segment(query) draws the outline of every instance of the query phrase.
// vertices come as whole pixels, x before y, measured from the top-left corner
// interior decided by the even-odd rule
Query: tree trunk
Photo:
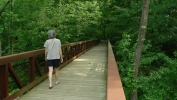
[[[134,76],[135,80],[137,80],[138,76],[138,70],[140,62],[140,58],[142,53],[143,46],[146,34],[147,28],[148,17],[149,7],[150,0],[143,0],[142,9],[142,15],[141,19],[139,32],[137,46],[135,53],[134,63],[134,67],[133,67],[135,71]],[[131,96],[131,100],[138,100],[137,88],[135,87],[134,91],[135,91]]]
[[[6,7],[12,0],[8,0],[5,5],[4,5],[0,11],[0,16]]]
[[[4,35],[6,32],[4,21],[2,16],[1,15],[4,10],[7,6],[12,0],[8,0],[5,4],[0,10],[0,15],[2,19],[2,23],[4,28],[4,33],[5,31]],[[1,42],[3,41],[0,41],[0,58],[2,55],[2,43]]]
[[[0,42],[0,56],[2,56],[2,50],[3,46],[2,43],[3,45],[3,40],[7,40],[8,42],[8,39],[6,33],[6,29],[4,19],[1,14],[0,16],[2,20],[2,25],[4,29],[4,34],[2,36],[3,38]]]
[[[11,53],[13,54],[14,50],[13,44],[14,46],[14,37],[12,36],[10,36],[11,41],[10,44]],[[11,33],[13,29],[13,13],[12,13],[10,17],[10,26],[9,27]],[[10,4],[10,11],[13,12],[14,3],[14,1],[12,0],[12,2]],[[12,32],[11,34],[13,34]]]

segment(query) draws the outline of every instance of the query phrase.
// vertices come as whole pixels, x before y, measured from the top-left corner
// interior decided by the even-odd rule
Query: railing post
[[[89,41],[87,41],[87,43],[86,48],[87,46],[86,51],[89,47]]]
[[[89,41],[87,41],[86,50],[89,48]]]
[[[73,56],[73,46],[71,46],[70,49],[70,60]]]
[[[82,53],[85,49],[84,50],[85,47],[85,43],[83,43],[82,46]]]
[[[85,49],[86,47],[86,42],[84,42],[83,45],[83,51],[87,50]]]
[[[76,45],[74,45],[73,48],[73,58],[76,54]]]
[[[88,46],[88,41],[84,44],[86,44],[86,46],[85,50],[87,50]]]
[[[66,47],[64,51],[64,61],[65,63],[68,59],[68,48]]]
[[[78,54],[82,53],[81,52],[81,44],[78,44]]]
[[[88,50],[91,46],[91,41],[89,41],[88,44]]]
[[[83,49],[84,45],[82,43],[81,45],[81,52],[83,52]]]
[[[29,82],[33,82],[35,78],[35,61],[34,57],[30,57],[29,60]]]
[[[5,65],[1,66],[0,67],[0,100],[4,99],[5,98],[9,95],[8,92],[8,84],[9,86],[8,81],[8,64]]]
[[[84,45],[84,51],[88,50],[87,49],[87,42],[85,42]]]
[[[80,44],[77,44],[76,47],[76,55],[80,54],[78,53],[79,45]]]

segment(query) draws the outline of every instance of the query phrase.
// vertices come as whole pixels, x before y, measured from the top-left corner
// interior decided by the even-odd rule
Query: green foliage
[[[150,56],[152,57],[144,57],[143,55],[141,62],[140,72],[139,83],[138,87],[139,87],[140,100],[154,100],[158,98],[160,99],[158,100],[167,100],[172,99],[176,98],[176,92],[177,94],[176,88],[177,88],[175,84],[176,84],[176,80],[175,76],[177,75],[176,70],[177,72],[177,60],[176,58],[174,59],[169,58],[168,56],[163,53],[155,53]],[[147,63],[148,61],[148,65]]]
[[[131,36],[135,36],[130,38],[132,38],[132,42],[136,42],[136,40],[138,32],[137,30],[139,29],[139,21],[141,16],[138,16],[141,14],[140,5],[138,5],[135,3],[132,4],[132,9],[125,8],[117,6],[109,5],[103,10],[105,10],[105,14],[106,18],[103,20],[106,21],[102,24],[105,24],[106,28],[105,33],[108,34],[108,38],[110,38],[113,44],[117,41],[120,41],[121,39],[121,37],[122,33],[127,32],[128,32],[132,34]]]
[[[2,18],[0,18],[0,22],[4,22],[3,23],[0,27],[0,39],[2,43],[2,49],[3,55],[7,55],[27,51],[43,48],[44,43],[47,38],[47,34],[46,34],[48,30],[53,29],[57,32],[57,38],[59,38],[63,44],[71,42],[75,42],[77,41],[94,39],[97,37],[99,37],[100,31],[99,29],[100,25],[99,19],[101,18],[101,14],[99,4],[100,3],[95,0],[89,1],[82,1],[60,0],[54,0],[50,1],[46,0],[37,0],[32,2],[29,0],[17,0],[12,2],[15,5],[8,5],[2,15]],[[11,7],[13,9],[8,9]]]
[[[117,63],[119,68],[119,72],[121,76],[121,79],[123,84],[126,97],[128,100],[131,98],[129,98],[131,94],[134,90],[133,91],[134,87],[138,87],[138,91],[139,97],[140,100],[155,100],[159,98],[158,100],[168,100],[176,97],[176,92],[177,94],[176,88],[177,88],[175,84],[176,82],[176,78],[177,72],[176,74],[177,68],[177,60],[176,58],[174,59],[170,58],[162,52],[158,51],[154,52],[151,48],[152,48],[152,45],[150,41],[145,45],[144,46],[143,50],[143,54],[141,58],[141,64],[139,70],[139,76],[138,81],[134,80],[134,72],[132,67],[133,67],[134,52],[135,48],[130,45],[131,43],[130,35],[126,34],[125,32],[122,36],[122,40],[116,43],[114,47],[114,49],[116,56]],[[177,52],[174,52],[175,56],[176,57]]]
[[[160,1],[160,0],[151,1],[148,22],[148,26],[142,28],[147,28],[147,34],[144,40],[143,53],[142,51],[141,62],[139,68],[139,76],[138,80],[134,80],[133,62],[136,43],[137,41],[141,14],[141,4],[137,0],[135,1],[117,0],[119,1],[113,1],[112,5],[107,5],[105,11],[106,17],[103,24],[106,24],[106,33],[108,37],[111,41],[114,46],[115,55],[121,76],[122,81],[127,100],[130,100],[130,96],[133,92],[134,87],[138,87],[138,100],[177,100],[176,82],[176,77],[177,61],[176,57],[177,53],[175,52],[177,49],[176,40],[177,36],[176,32],[177,32],[176,24],[177,20],[175,16],[177,13],[176,11],[177,7],[175,5],[177,1],[171,0],[167,1],[167,0]]]
[[[134,90],[134,86],[135,87],[137,82],[134,79],[134,72],[132,67],[134,55],[134,50],[135,49],[131,48],[131,44],[132,40],[130,39],[130,35],[126,33],[123,33],[122,36],[122,40],[118,42],[117,41],[114,47],[113,46],[116,56],[116,58],[119,69],[119,71],[123,85],[125,93],[126,96],[128,100],[131,98],[129,98],[131,94]]]
[[[83,40],[96,39],[109,39],[113,45],[114,51],[125,92],[127,100],[129,99],[134,90],[134,86],[138,88],[138,92],[139,100],[176,100],[177,98],[176,84],[177,56],[177,39],[177,16],[176,18],[177,13],[176,0],[151,0],[148,21],[148,26],[141,26],[147,29],[147,33],[144,43],[140,66],[139,67],[139,76],[138,80],[134,80],[133,62],[134,58],[134,54],[138,36],[138,32],[140,27],[141,9],[141,1],[135,0],[91,0],[87,1],[83,0],[77,1],[79,0],[36,0],[32,2],[29,0],[13,0],[13,3],[8,5],[0,17],[0,40],[3,55],[6,55],[43,48],[43,44],[47,38],[46,32],[50,29],[56,30],[57,34],[57,38],[61,38],[62,44]],[[7,0],[0,0],[0,7],[1,9]]]

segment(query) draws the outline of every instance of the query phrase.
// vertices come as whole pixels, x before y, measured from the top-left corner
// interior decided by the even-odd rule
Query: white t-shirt
[[[44,45],[44,46],[47,50],[48,52],[47,56],[47,60],[58,59],[60,59],[60,55],[59,51],[60,53],[61,44],[60,40],[55,38],[54,39],[50,39],[46,40],[46,41]]]

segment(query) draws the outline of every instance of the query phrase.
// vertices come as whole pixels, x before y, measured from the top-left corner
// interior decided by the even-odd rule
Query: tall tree
[[[2,13],[8,5],[9,3],[13,1],[14,0],[8,0],[0,10],[0,15],[2,19],[2,23],[4,27],[4,33],[6,29],[5,28],[5,27],[2,15],[1,16]],[[3,41],[0,41],[0,57],[2,55],[1,42]]]
[[[0,10],[0,16],[6,7],[12,0],[8,0],[5,4]]]
[[[135,80],[137,80],[138,76],[138,69],[139,67],[140,59],[142,52],[144,42],[146,34],[147,28],[148,16],[149,8],[150,0],[143,0],[142,9],[142,15],[140,25],[139,33],[138,37],[137,46],[135,53],[134,63],[134,67],[133,67],[135,71],[134,76]],[[137,88],[135,86],[134,92],[131,97],[131,100],[138,100],[137,92]]]
[[[12,32],[13,28],[13,13],[14,1],[12,0],[12,2],[10,4],[10,9],[11,13],[10,18],[10,25],[9,26],[10,32]],[[14,47],[13,48],[14,43],[14,38],[15,37],[11,36],[10,40],[11,42],[10,43],[11,47],[10,45],[11,49],[12,55],[14,50],[13,51]],[[12,34],[13,33],[11,33],[11,34]]]

